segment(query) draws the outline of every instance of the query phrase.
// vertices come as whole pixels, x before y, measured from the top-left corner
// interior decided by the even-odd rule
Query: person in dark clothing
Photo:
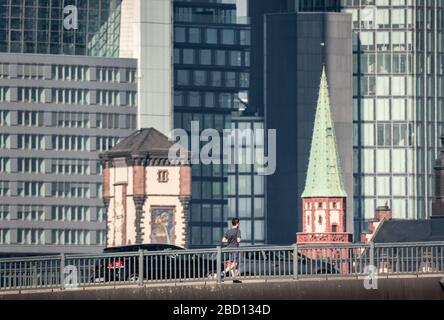
[[[238,248],[241,241],[240,222],[239,218],[232,218],[232,228],[226,232],[222,240],[223,243],[227,245],[228,248]],[[237,274],[236,273],[239,262],[239,252],[230,252],[229,255],[229,261],[227,261],[226,266],[225,273],[232,273],[234,278]],[[235,283],[240,283],[240,280],[234,280]]]

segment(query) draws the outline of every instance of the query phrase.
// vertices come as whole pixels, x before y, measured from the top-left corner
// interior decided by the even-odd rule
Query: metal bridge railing
[[[59,289],[127,285],[143,286],[147,284],[190,282],[221,282],[229,280],[280,279],[296,280],[300,278],[310,278],[355,277],[368,275],[370,266],[379,275],[385,276],[396,275],[424,275],[444,273],[444,242],[430,243],[402,244],[387,244],[317,245],[299,245],[276,247],[242,247],[234,249],[223,248],[153,252],[144,251],[124,253],[93,255],[65,255],[12,259],[0,259],[0,291],[13,290]]]

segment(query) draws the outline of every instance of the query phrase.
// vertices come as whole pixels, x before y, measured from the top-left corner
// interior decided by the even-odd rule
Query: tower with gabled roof
[[[297,242],[304,244],[329,243],[348,243],[352,242],[352,234],[347,233],[346,218],[346,203],[347,195],[344,186],[340,161],[331,111],[328,85],[325,64],[322,73],[310,154],[305,189],[302,195],[303,215],[302,225],[303,229],[297,236]]]

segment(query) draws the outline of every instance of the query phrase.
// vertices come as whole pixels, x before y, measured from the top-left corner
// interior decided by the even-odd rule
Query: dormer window
[[[169,179],[169,174],[167,170],[162,170],[158,171],[158,182],[161,183],[168,183]]]

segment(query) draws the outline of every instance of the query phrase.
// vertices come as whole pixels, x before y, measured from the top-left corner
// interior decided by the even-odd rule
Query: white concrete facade
[[[138,110],[138,128],[144,128],[153,127],[169,137],[173,124],[173,69],[172,56],[173,50],[172,31],[172,0],[122,0],[121,16],[120,56],[138,59],[138,96],[137,100]]]

